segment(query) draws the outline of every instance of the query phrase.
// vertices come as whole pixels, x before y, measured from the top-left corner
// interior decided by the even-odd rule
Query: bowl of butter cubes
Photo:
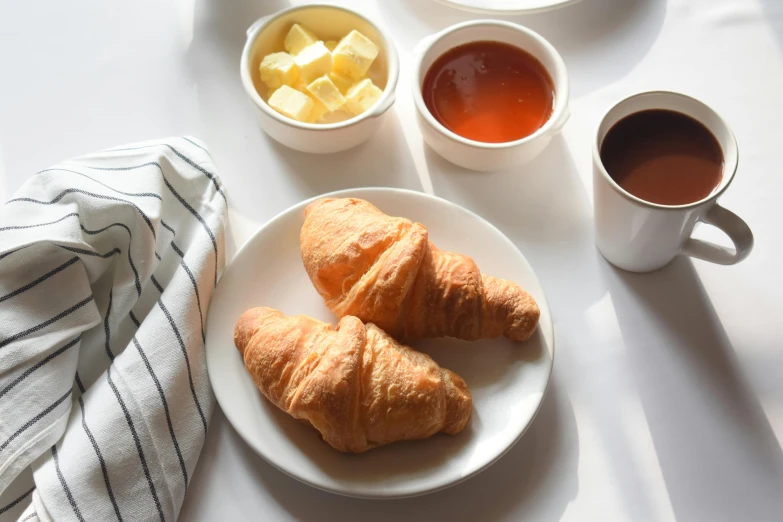
[[[331,5],[312,4],[284,10],[255,22],[247,31],[247,40],[242,54],[240,71],[243,85],[255,109],[261,128],[273,139],[293,149],[310,153],[329,153],[342,151],[358,145],[372,136],[395,99],[395,90],[399,74],[399,60],[393,42],[379,27],[354,11]]]

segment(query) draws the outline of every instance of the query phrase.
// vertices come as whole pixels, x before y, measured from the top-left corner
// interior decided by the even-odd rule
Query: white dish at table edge
[[[206,358],[212,387],[227,418],[247,444],[278,469],[307,484],[329,492],[363,498],[400,498],[430,493],[456,484],[489,467],[515,444],[535,417],[549,384],[554,354],[554,335],[551,315],[541,285],[523,255],[498,229],[475,214],[455,204],[424,193],[392,188],[349,189],[322,195],[291,207],[268,222],[243,246],[223,274],[212,299],[207,320]],[[323,442],[315,429],[277,409],[257,391],[233,342],[233,327],[240,314],[252,306],[271,306],[289,315],[303,314],[336,324],[336,320],[312,286],[300,259],[299,234],[306,205],[321,197],[356,197],[368,200],[390,215],[403,216],[427,225],[432,241],[443,249],[457,251],[472,256],[485,273],[515,281],[533,295],[542,310],[538,330],[528,343],[516,344],[500,338],[472,343],[450,339],[428,340],[411,344],[432,356],[440,364],[462,375],[472,390],[474,406],[472,417],[466,429],[455,437],[439,433],[427,440],[398,442],[357,455],[340,454]]]
[[[529,14],[548,11],[565,7],[577,3],[582,0],[434,0],[440,3],[455,8],[475,13],[490,14],[512,15],[519,14]]]

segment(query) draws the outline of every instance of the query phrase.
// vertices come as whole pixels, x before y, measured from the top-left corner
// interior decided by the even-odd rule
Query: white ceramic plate
[[[438,434],[427,440],[395,443],[357,455],[342,454],[329,447],[312,427],[291,417],[276,408],[257,391],[232,340],[235,321],[248,307],[267,306],[279,309],[287,315],[304,314],[326,321],[336,322],[313,287],[303,267],[299,248],[299,234],[307,201],[290,208],[266,224],[241,249],[220,280],[210,306],[207,327],[206,357],[212,386],[225,415],[244,440],[266,460],[289,475],[315,487],[343,495],[373,498],[392,498],[423,494],[453,485],[481,471],[500,457],[518,440],[533,419],[541,403],[549,381],[554,353],[553,328],[549,308],[538,280],[522,253],[499,230],[473,213],[437,197],[400,189],[378,188],[343,191],[322,196],[356,197],[366,199],[388,214],[407,217],[428,227],[431,240],[441,248],[471,255],[485,273],[517,282],[534,296],[541,308],[540,324],[532,340],[520,345],[504,340],[489,340],[470,343],[451,339],[437,339],[413,344],[430,355],[441,365],[462,375],[472,391],[474,408],[469,425],[457,436]]]
[[[555,9],[579,2],[581,0],[435,0],[441,3],[457,8],[477,13],[490,14],[512,15],[519,14],[527,14],[537,12],[541,12]]]

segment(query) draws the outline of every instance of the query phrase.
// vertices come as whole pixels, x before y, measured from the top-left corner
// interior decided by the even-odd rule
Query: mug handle
[[[754,242],[753,234],[749,227],[739,216],[715,203],[701,221],[722,230],[731,240],[734,246],[733,250],[713,243],[691,238],[687,240],[682,250],[683,254],[696,258],[723,265],[730,265],[738,263],[746,258],[752,250]]]

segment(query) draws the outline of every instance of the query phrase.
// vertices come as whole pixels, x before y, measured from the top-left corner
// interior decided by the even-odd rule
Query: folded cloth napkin
[[[204,323],[210,298],[224,263],[225,195],[206,147],[193,138],[175,138],[96,153],[71,160],[34,175],[0,210],[0,520],[175,521],[204,441],[214,402],[205,365]]]

